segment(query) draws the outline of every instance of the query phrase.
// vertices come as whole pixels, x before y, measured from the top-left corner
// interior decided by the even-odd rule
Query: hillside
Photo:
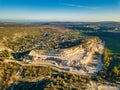
[[[107,77],[107,71],[103,68],[107,68],[109,56],[107,56],[105,47],[106,43],[103,38],[102,40],[98,37],[93,36],[85,35],[80,31],[75,31],[67,28],[50,25],[23,25],[15,24],[11,25],[7,24],[3,25],[1,23],[0,34],[1,41],[0,44],[0,89],[3,90],[57,90],[89,90],[90,88],[93,90],[99,90],[108,88],[110,89],[119,90],[119,85],[115,81],[118,80],[117,82],[119,83],[119,74],[116,74],[120,71],[116,71],[115,75],[114,74],[115,77],[111,79],[110,80],[106,79]],[[118,70],[118,66],[116,70]],[[104,77],[102,76],[105,75]],[[115,80],[114,82],[113,79]]]

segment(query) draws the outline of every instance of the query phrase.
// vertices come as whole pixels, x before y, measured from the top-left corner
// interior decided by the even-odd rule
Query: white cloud
[[[91,9],[98,9],[100,7],[93,7],[80,5],[68,3],[60,3],[60,5],[62,5],[72,7],[82,8]]]

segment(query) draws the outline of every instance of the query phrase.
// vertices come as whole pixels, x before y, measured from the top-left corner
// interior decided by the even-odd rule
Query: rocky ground
[[[32,63],[39,62],[44,63],[48,62],[53,65],[60,68],[60,69],[70,71],[70,72],[83,75],[83,74],[96,75],[96,72],[100,71],[102,69],[102,65],[101,56],[103,52],[104,48],[103,42],[101,41],[98,42],[96,38],[94,39],[92,39],[87,42],[86,43],[84,48],[84,45],[80,45],[75,47],[59,50],[55,49],[55,50],[44,51],[39,50],[38,52],[38,50],[34,51],[36,50],[31,51],[29,55],[33,57],[32,62]]]

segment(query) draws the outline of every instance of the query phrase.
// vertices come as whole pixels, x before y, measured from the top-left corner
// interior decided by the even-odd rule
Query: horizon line
[[[118,21],[116,20],[92,20],[94,21],[86,20],[80,20],[82,21],[78,20],[80,21],[75,20],[77,21],[72,20],[74,21],[70,20],[37,20],[23,19],[0,19],[0,24],[1,22],[12,23],[17,23],[22,22],[20,23],[24,22],[22,23],[27,22],[25,23],[34,22],[120,22],[118,19]]]

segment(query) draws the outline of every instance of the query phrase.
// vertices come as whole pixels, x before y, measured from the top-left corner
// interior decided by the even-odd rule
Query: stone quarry
[[[47,50],[32,50],[29,55],[30,56],[34,58],[31,61],[31,63],[39,64],[52,65],[50,66],[56,67],[64,71],[69,71],[73,73],[80,74],[84,75],[82,74],[96,75],[96,73],[102,69],[102,64],[101,57],[104,51],[104,42],[98,38],[94,38],[87,40],[85,43],[81,44],[80,45],[65,49],[61,49]]]

